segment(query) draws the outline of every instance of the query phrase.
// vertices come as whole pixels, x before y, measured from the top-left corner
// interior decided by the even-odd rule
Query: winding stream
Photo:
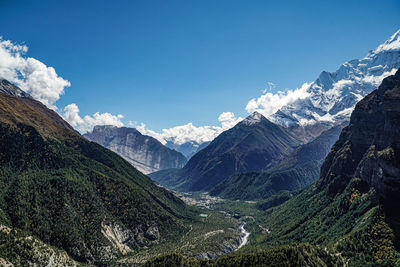
[[[248,240],[249,235],[250,237],[250,232],[249,232],[243,227],[247,224],[245,223],[244,223],[240,226],[239,230],[240,229],[242,237],[241,236],[241,241],[239,245],[236,250],[238,250],[242,247],[247,244]]]

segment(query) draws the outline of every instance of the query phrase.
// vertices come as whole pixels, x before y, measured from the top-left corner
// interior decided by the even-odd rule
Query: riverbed
[[[242,223],[244,224],[241,224],[240,228],[239,228],[241,232],[241,241],[237,249],[235,250],[239,250],[242,247],[247,244],[248,240],[249,235],[250,237],[250,232],[249,232],[244,228],[246,224],[247,223]]]

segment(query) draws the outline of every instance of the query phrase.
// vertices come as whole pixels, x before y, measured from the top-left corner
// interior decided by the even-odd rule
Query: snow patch
[[[259,123],[263,118],[263,117],[260,113],[256,112],[253,112],[252,114],[242,121],[243,124],[248,125],[253,125]]]

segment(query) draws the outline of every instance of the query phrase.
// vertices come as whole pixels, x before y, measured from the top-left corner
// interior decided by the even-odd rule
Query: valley
[[[4,28],[19,44],[0,35],[0,266],[171,267],[317,267],[400,266],[400,30],[388,24],[390,9],[377,5],[330,3],[321,7],[315,3],[285,4],[278,9],[268,1],[257,1],[249,5],[242,1],[162,1],[156,4],[139,1],[79,3],[56,1],[43,5],[39,1],[12,13],[12,30]],[[74,81],[74,87],[64,95],[72,83],[35,57],[45,59]],[[350,55],[359,55],[362,47],[365,57],[341,61]],[[9,1],[0,5],[5,10],[14,3]],[[47,24],[34,28],[38,18]],[[22,39],[32,42],[32,53]],[[7,20],[10,12],[3,12],[2,22]],[[337,66],[332,72],[318,69]]]
[[[253,217],[255,209],[252,205],[256,204],[243,201],[230,201],[215,197],[211,197],[208,193],[184,193],[172,192],[178,197],[185,201],[189,206],[193,207],[197,214],[197,219],[185,222],[187,230],[180,239],[173,242],[163,242],[146,249],[145,251],[132,252],[119,261],[121,263],[143,263],[151,258],[167,254],[177,253],[199,259],[213,260],[219,256],[237,251],[248,244],[251,236],[251,232],[247,231],[249,221],[252,226],[255,222]],[[251,216],[244,214],[248,211],[253,211]],[[231,210],[226,207],[233,207]]]

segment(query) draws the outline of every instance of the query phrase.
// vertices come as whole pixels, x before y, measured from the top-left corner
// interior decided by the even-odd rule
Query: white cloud
[[[33,97],[52,109],[57,110],[56,103],[64,93],[64,89],[70,86],[70,82],[58,76],[58,75],[53,67],[49,67],[35,58],[27,57],[28,47],[25,45],[16,44],[8,40],[4,40],[0,36],[0,78],[4,78],[18,86]],[[143,133],[155,137],[163,143],[170,141],[178,144],[182,144],[186,142],[193,141],[200,143],[212,140],[223,131],[232,127],[243,118],[236,118],[232,112],[225,112],[220,115],[218,119],[221,123],[221,126],[195,126],[191,123],[162,130],[162,132],[158,133],[147,128],[143,123],[139,125],[131,121],[127,122],[130,127],[136,126],[137,129]],[[66,106],[61,114],[75,129],[82,133],[92,130],[95,125],[112,125],[120,127],[124,125],[121,120],[124,116],[97,112],[91,116],[88,115],[81,117],[79,107],[74,103]]]
[[[73,103],[74,104],[70,104],[64,108],[64,118],[71,126],[75,127],[82,124],[84,121],[79,115],[79,111],[80,111],[77,105]]]
[[[8,40],[3,40],[0,36],[0,77],[6,79],[15,84],[51,109],[57,110],[56,103],[64,93],[64,89],[70,86],[70,82],[58,76],[54,68],[46,66],[45,64],[34,58],[25,56],[29,48],[25,45],[16,44]],[[204,126],[196,127],[191,123],[162,130],[161,134],[146,128],[145,124],[138,125],[129,120],[128,126],[136,126],[142,133],[150,135],[165,143],[169,141],[180,144],[190,141],[194,141],[200,143],[212,140],[223,131],[234,126],[242,118],[235,118],[234,114],[230,112],[225,112],[220,115],[218,120],[221,122],[221,126]],[[77,130],[82,133],[92,130],[95,125],[112,125],[120,127],[124,125],[121,120],[124,116],[97,112],[91,116],[88,115],[81,117],[79,113],[79,109],[77,105],[73,103],[65,107],[61,115]]]
[[[15,44],[8,40],[4,40],[0,36],[0,78],[3,78],[17,85],[23,90],[50,108],[56,110],[55,102],[57,101],[64,92],[65,88],[70,86],[70,82],[58,76],[54,68],[46,66],[45,64],[33,58],[24,56],[28,50],[28,46]]]
[[[218,121],[221,122],[222,128],[224,131],[233,127],[234,126],[244,118],[238,117],[240,118],[236,118],[233,112],[222,112],[218,118]]]
[[[278,110],[284,106],[292,103],[299,99],[304,99],[311,95],[307,91],[310,85],[309,83],[304,83],[300,88],[293,90],[289,90],[285,92],[279,91],[276,93],[267,92],[259,97],[251,99],[248,103],[246,107],[246,112],[252,113],[256,111],[262,114],[267,117],[278,111]]]
[[[135,128],[143,134],[152,136],[157,139],[162,143],[165,144],[169,141],[179,145],[189,142],[193,141],[199,143],[211,141],[221,133],[224,131],[230,129],[243,119],[240,117],[236,118],[233,112],[223,112],[218,119],[221,123],[221,126],[201,126],[197,127],[191,123],[166,129],[162,129],[162,133],[158,133],[147,128],[145,124],[143,123],[135,125]]]
[[[125,126],[121,120],[123,117],[123,115],[115,115],[108,113],[101,113],[97,112],[91,116],[87,115],[82,118],[79,114],[80,110],[76,104],[73,103],[68,105],[64,108],[64,112],[63,116],[65,120],[69,123],[77,130],[82,133],[89,132],[87,131],[92,131],[93,127],[97,125],[111,125],[119,127]]]

